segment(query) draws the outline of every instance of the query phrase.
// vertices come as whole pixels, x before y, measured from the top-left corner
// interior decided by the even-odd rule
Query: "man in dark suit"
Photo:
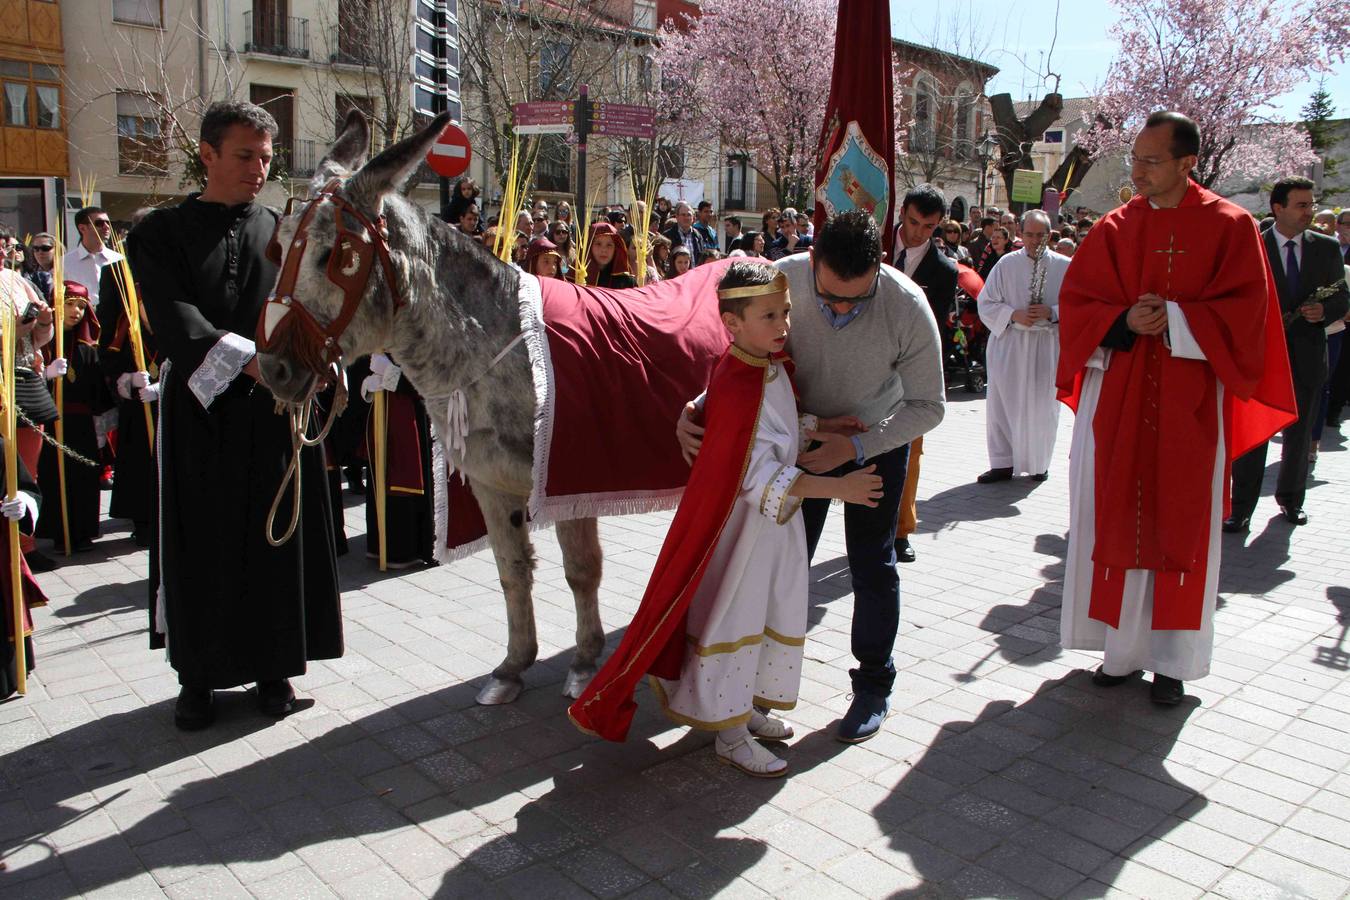
[[[1274,224],[1263,232],[1263,241],[1277,286],[1284,323],[1299,419],[1284,430],[1281,460],[1275,495],[1285,519],[1296,526],[1308,522],[1303,508],[1309,465],[1311,427],[1318,410],[1322,388],[1329,373],[1325,327],[1350,312],[1350,290],[1346,285],[1343,262],[1336,239],[1309,229],[1316,208],[1312,181],[1299,177],[1281,179],[1272,189],[1270,201]],[[1264,443],[1235,461],[1232,468],[1232,515],[1222,523],[1225,532],[1246,532],[1260,493],[1267,447]],[[1331,293],[1313,298],[1319,289],[1335,287]]]
[[[664,236],[671,241],[672,250],[679,246],[687,246],[692,256],[692,265],[697,265],[702,256],[704,250],[708,248],[703,236],[694,226],[694,212],[688,203],[681,201],[675,205],[674,213],[676,224],[664,232]]]
[[[951,333],[947,316],[954,309],[957,284],[957,264],[938,247],[941,240],[935,233],[946,213],[945,195],[931,184],[921,184],[909,190],[904,199],[893,241],[894,265],[917,284],[924,294],[938,324],[944,368],[951,346]],[[922,437],[911,443],[905,485],[896,532],[895,548],[899,562],[913,562],[917,556],[908,539],[917,527],[916,495],[921,466]]]

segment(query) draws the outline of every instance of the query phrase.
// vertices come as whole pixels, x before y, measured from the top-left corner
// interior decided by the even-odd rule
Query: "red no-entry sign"
[[[471,159],[471,148],[468,136],[460,127],[454,124],[449,124],[428,153],[426,160],[430,168],[438,175],[448,178],[458,177],[468,170]]]

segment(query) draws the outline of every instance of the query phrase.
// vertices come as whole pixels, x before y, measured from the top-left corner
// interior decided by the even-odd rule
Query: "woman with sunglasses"
[[[53,277],[56,247],[54,235],[44,232],[33,236],[30,247],[31,252],[27,255],[21,271],[23,275],[36,289],[45,302],[50,304],[54,285]]]
[[[954,220],[949,219],[942,223],[940,231],[944,251],[951,257],[962,263],[969,265],[971,261],[970,251],[962,244],[962,229],[960,224]]]

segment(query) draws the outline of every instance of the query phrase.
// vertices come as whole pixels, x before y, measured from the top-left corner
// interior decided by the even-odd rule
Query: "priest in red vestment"
[[[1201,139],[1195,123],[1177,112],[1152,114],[1134,142],[1130,169],[1138,196],[1101,219],[1087,234],[1067,273],[1060,296],[1061,344],[1057,383],[1061,399],[1077,412],[1071,454],[1071,521],[1061,620],[1061,644],[1067,649],[1103,651],[1105,659],[1092,680],[1101,687],[1119,686],[1144,669],[1154,673],[1150,697],[1161,705],[1181,702],[1185,682],[1209,674],[1217,593],[1220,531],[1231,462],[1294,418],[1294,396],[1273,280],[1254,220],[1246,212],[1189,180]]]

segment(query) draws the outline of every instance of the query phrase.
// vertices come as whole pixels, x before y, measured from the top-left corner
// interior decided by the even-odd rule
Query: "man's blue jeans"
[[[892,654],[899,623],[900,593],[894,546],[896,523],[905,480],[909,446],[905,445],[867,460],[867,464],[874,464],[883,484],[883,495],[875,509],[850,503],[845,506],[845,538],[854,596],[852,627],[852,651],[859,666],[850,670],[854,693],[863,692],[884,697],[890,694],[896,674]],[[802,507],[809,557],[813,557],[827,517],[830,501],[826,499],[807,499]],[[860,468],[851,462],[827,474],[837,476]]]

